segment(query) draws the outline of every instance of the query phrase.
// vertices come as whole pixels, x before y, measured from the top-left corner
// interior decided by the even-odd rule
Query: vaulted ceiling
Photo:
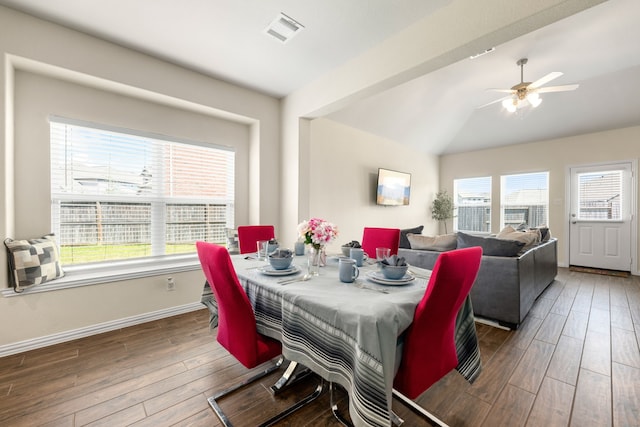
[[[450,153],[548,139],[640,124],[640,24],[640,3],[636,0],[610,0],[497,46],[494,51],[475,59],[465,59],[365,99],[360,99],[326,116],[333,120],[435,154]],[[375,46],[441,7],[446,6],[452,0],[369,0],[363,1],[323,0],[192,0],[185,2],[166,0],[111,0],[107,1],[65,0],[0,0],[0,4],[22,11],[210,75],[278,97],[284,97]],[[499,103],[480,109],[476,108],[504,95],[485,90],[489,88],[508,88],[520,82],[520,70],[515,61],[526,56],[530,60],[524,69],[524,81],[533,81],[553,71],[565,73],[548,85],[580,84],[576,91],[544,94],[539,108],[519,110],[517,114],[507,114]],[[282,45],[263,31],[282,11],[305,26],[296,37]]]

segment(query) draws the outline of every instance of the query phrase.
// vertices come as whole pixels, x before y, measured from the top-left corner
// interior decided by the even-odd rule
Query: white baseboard
[[[10,344],[0,346],[0,357],[21,353],[27,351],[77,339],[110,331],[173,316],[207,308],[200,301],[188,304],[169,308],[157,311],[134,316],[72,330]]]

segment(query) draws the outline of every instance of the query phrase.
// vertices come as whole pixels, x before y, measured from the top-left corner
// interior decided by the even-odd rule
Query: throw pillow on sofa
[[[457,235],[457,248],[463,248],[476,246],[480,246],[483,250],[483,255],[494,256],[499,256],[510,257],[517,256],[524,246],[524,243],[516,240],[509,240],[492,237],[477,236],[458,232]]]
[[[515,230],[512,226],[507,226],[502,230],[500,231],[496,237],[500,239],[513,240],[520,241],[524,243],[523,251],[525,251],[541,242],[541,235],[540,230],[536,229],[532,229],[521,231]]]
[[[403,229],[400,231],[400,235],[399,248],[401,248],[410,249],[411,247],[410,243],[407,237],[407,234],[411,233],[412,234],[416,234],[420,235],[425,227],[421,224],[420,226],[412,228],[407,229]]]
[[[549,228],[545,225],[540,225],[540,226],[532,228],[529,229],[532,230],[537,230],[540,232],[541,236],[541,243],[543,243],[549,241],[551,237],[551,234]]]
[[[408,234],[407,237],[410,243],[410,248],[413,249],[429,250],[442,252],[456,249],[457,245],[457,238],[455,233],[451,234],[434,236],[428,236],[416,234]]]

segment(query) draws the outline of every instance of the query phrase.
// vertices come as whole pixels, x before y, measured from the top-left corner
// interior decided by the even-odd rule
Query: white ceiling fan
[[[541,78],[533,82],[524,82],[523,75],[523,66],[528,63],[528,58],[523,58],[517,61],[517,65],[521,67],[521,82],[515,85],[510,89],[487,89],[493,91],[509,93],[509,95],[490,102],[479,107],[482,108],[500,102],[507,111],[514,112],[523,107],[530,105],[535,108],[543,101],[538,94],[545,93],[569,91],[577,89],[580,85],[576,84],[557,86],[541,87],[545,84],[563,75],[563,72],[552,72]]]

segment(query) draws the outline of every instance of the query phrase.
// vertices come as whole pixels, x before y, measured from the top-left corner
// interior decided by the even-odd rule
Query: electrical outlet
[[[173,278],[172,277],[168,277],[167,280],[167,291],[174,291],[175,289],[175,282]]]

